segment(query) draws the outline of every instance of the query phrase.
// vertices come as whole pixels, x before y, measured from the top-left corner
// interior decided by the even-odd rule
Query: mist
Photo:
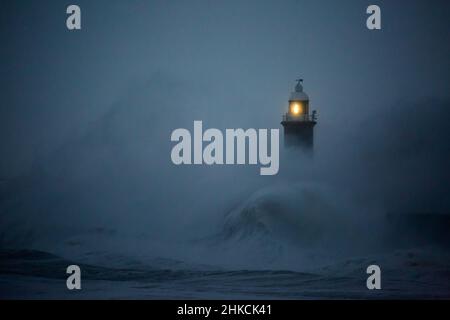
[[[161,257],[219,266],[273,267],[274,261],[286,269],[315,264],[306,258],[313,252],[329,261],[337,255],[351,255],[380,251],[389,247],[385,217],[389,213],[448,213],[449,209],[449,75],[449,41],[445,26],[447,10],[412,1],[408,5],[382,1],[386,25],[381,33],[368,33],[364,26],[365,1],[350,1],[344,4],[310,1],[262,1],[208,3],[203,1],[161,2],[78,1],[86,16],[84,32],[67,35],[61,26],[65,5],[46,4],[35,8],[25,1],[7,6],[14,16],[3,13],[1,68],[7,76],[2,78],[1,107],[1,175],[3,180],[0,198],[0,247],[5,248],[33,248],[70,256],[102,251],[136,258]],[[305,88],[319,116],[315,132],[315,151],[311,158],[295,150],[284,149],[280,140],[280,172],[274,176],[259,176],[259,166],[175,166],[170,159],[172,130],[192,127],[194,120],[202,120],[206,128],[279,128],[282,137],[281,116],[286,111],[288,96],[299,73],[305,80]],[[410,23],[410,15],[421,17],[417,23]]]
[[[298,250],[302,248],[308,253],[328,251],[327,262],[332,257],[380,250],[387,244],[385,218],[388,212],[415,213],[419,212],[448,213],[448,161],[450,157],[448,138],[449,102],[432,99],[408,103],[397,103],[378,110],[347,133],[336,135],[333,127],[317,126],[318,138],[313,156],[306,155],[299,150],[281,148],[280,173],[275,176],[259,176],[259,166],[175,166],[170,159],[171,149],[175,143],[170,141],[171,130],[178,127],[192,128],[193,121],[208,114],[209,103],[201,104],[201,91],[181,84],[159,73],[129,91],[115,102],[107,114],[93,122],[86,133],[75,137],[33,167],[32,174],[12,180],[2,195],[2,247],[32,247],[64,254],[103,250],[134,256],[175,258],[193,262],[235,266],[269,267],[274,258],[286,268],[293,267],[311,265]],[[168,93],[183,97],[184,109],[178,108],[177,113],[166,116],[172,102],[165,99]],[[280,242],[284,252],[297,252],[298,258],[280,258]],[[226,243],[230,256],[225,256],[226,248],[217,258],[215,246]],[[428,105],[432,112],[422,113],[423,105]],[[212,118],[205,122],[217,127],[217,122]],[[247,216],[248,208],[257,210]],[[248,251],[258,256],[249,258]],[[191,115],[194,108],[199,115]]]

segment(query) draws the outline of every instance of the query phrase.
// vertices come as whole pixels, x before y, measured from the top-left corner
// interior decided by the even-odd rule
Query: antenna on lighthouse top
[[[303,91],[303,87],[302,85],[303,79],[299,78],[301,79],[296,79],[297,83],[296,88],[295,86],[295,91],[297,92],[301,92]]]

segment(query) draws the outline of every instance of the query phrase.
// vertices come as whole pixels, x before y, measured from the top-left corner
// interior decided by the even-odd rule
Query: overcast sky
[[[70,32],[65,27],[67,1],[1,1],[0,14],[0,177],[13,177],[27,172],[35,160],[43,158],[75,137],[82,135],[118,101],[145,86],[146,81],[161,81],[159,98],[173,102],[167,110],[167,127],[174,129],[196,120],[205,120],[208,127],[253,127],[280,128],[281,114],[285,111],[288,95],[298,77],[305,78],[305,91],[310,95],[312,108],[318,110],[322,135],[337,129],[344,131],[353,124],[368,118],[377,109],[402,101],[414,101],[422,97],[449,97],[450,64],[449,1],[375,1],[382,9],[382,31],[369,31],[366,27],[366,8],[373,2],[360,0],[348,1],[259,1],[148,1],[74,0],[82,9],[82,31]],[[169,121],[179,112],[185,116],[186,122]],[[191,101],[189,109],[184,106],[185,99]],[[154,103],[148,109],[159,108]],[[183,88],[181,97],[177,88]],[[199,110],[192,101],[198,101]],[[206,107],[211,113],[204,113]]]

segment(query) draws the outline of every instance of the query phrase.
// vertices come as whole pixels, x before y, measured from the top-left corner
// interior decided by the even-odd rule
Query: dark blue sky
[[[148,105],[149,109],[167,115],[167,128],[177,128],[196,119],[204,120],[209,127],[260,127],[277,128],[295,79],[300,76],[305,79],[305,89],[311,97],[312,109],[319,109],[320,125],[318,139],[345,131],[370,117],[379,109],[389,111],[389,107],[400,101],[413,101],[429,97],[442,98],[449,97],[450,69],[450,38],[449,25],[450,5],[448,1],[256,1],[99,1],[75,1],[82,9],[82,31],[70,32],[65,27],[67,1],[26,1],[1,1],[0,10],[0,88],[0,177],[10,177],[25,173],[36,159],[44,158],[62,145],[83,134],[115,105],[141,89],[145,90],[147,81],[160,82],[156,95],[160,100],[173,101],[170,108],[162,110],[154,103]],[[366,30],[366,6],[377,3],[382,9],[382,31]],[[182,114],[186,122],[176,122],[177,114]],[[169,144],[169,135],[161,135]]]

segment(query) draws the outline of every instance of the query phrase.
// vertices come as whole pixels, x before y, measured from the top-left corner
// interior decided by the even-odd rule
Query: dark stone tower
[[[303,92],[302,79],[299,79],[295,88],[295,91],[291,93],[289,101],[289,108],[287,113],[283,116],[283,120],[281,123],[284,128],[284,143],[286,147],[298,147],[302,148],[306,151],[312,152],[314,139],[314,127],[316,124],[316,111],[309,112],[309,98],[307,94]]]

